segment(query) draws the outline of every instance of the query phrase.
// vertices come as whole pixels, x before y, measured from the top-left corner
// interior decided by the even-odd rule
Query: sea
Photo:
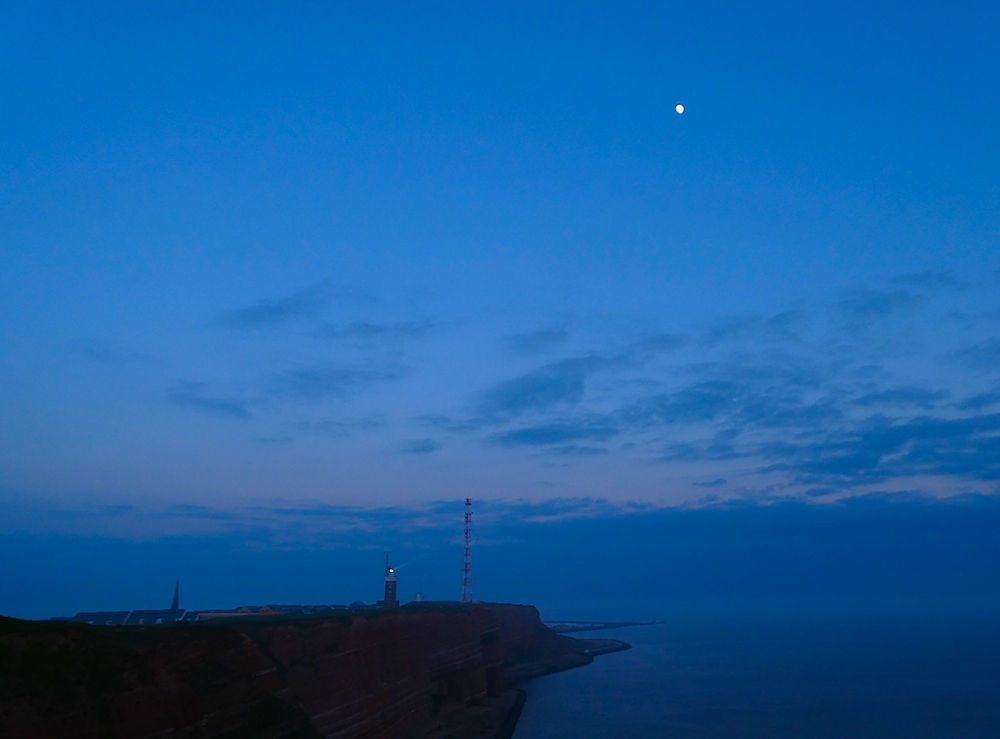
[[[580,633],[580,637],[624,639],[633,649],[601,656],[591,665],[539,678],[526,684],[527,700],[513,739],[660,739],[664,738],[717,739],[1000,739],[1000,622],[995,615],[788,615],[773,614],[673,617],[666,624]]]

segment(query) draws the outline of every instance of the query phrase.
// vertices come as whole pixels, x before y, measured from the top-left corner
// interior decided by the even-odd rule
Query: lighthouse
[[[385,589],[384,593],[383,608],[395,608],[399,606],[399,602],[397,598],[397,581],[394,567],[390,567],[389,558],[389,553],[386,553]]]

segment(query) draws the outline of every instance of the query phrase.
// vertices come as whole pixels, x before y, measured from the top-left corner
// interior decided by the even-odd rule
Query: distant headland
[[[249,739],[417,739],[508,738],[512,733],[525,698],[518,685],[531,678],[591,663],[596,655],[630,648],[625,642],[605,639],[572,639],[544,625],[533,606],[492,603],[414,603],[392,608],[372,608],[290,613],[237,611],[197,620],[145,621],[134,626],[80,623],[67,620],[37,622],[0,618],[0,719],[5,736],[67,739],[88,736],[140,739],[163,736],[238,737]]]

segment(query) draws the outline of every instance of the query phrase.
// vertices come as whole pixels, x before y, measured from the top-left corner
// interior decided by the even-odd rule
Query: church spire
[[[180,610],[179,599],[179,578],[175,584],[175,588],[172,601],[171,610],[175,611]]]

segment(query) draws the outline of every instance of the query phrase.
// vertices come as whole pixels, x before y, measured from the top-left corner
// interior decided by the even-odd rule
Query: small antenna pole
[[[465,505],[464,530],[464,558],[463,573],[462,594],[461,603],[472,603],[473,599],[472,594],[472,569],[471,546],[472,524],[472,498],[465,498]]]

